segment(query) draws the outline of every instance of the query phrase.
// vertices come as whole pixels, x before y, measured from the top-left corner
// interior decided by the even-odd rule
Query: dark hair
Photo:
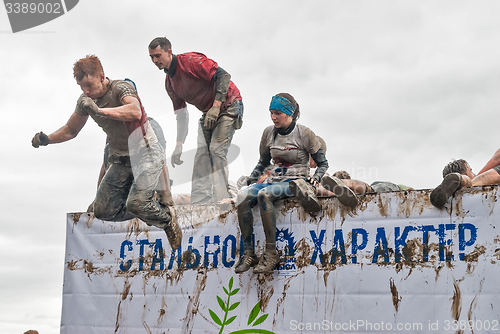
[[[103,72],[103,68],[101,63],[98,57],[94,55],[87,55],[86,57],[79,60],[75,63],[73,68],[74,74],[74,78],[78,81],[82,80],[86,76],[96,76]]]
[[[280,93],[275,95],[283,97],[289,100],[294,106],[295,107],[295,111],[293,115],[292,116],[293,121],[296,121],[300,116],[300,109],[299,105],[291,94],[287,93]]]
[[[149,49],[155,49],[159,46],[166,52],[170,49],[172,49],[171,42],[165,37],[157,37],[151,41],[149,45]]]
[[[351,179],[351,178],[348,172],[344,171],[338,171],[336,172],[332,175],[332,176],[336,177],[340,179]]]
[[[443,170],[442,175],[443,173],[443,178],[447,175],[451,173],[456,173],[465,174],[469,165],[466,160],[462,159],[458,159],[460,160],[453,160],[446,165]]]

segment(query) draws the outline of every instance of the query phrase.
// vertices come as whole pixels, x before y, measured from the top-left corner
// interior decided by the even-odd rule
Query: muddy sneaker
[[[430,195],[430,203],[437,208],[442,209],[448,200],[454,193],[454,192],[460,188],[462,176],[458,173],[453,173],[446,175],[441,184],[432,191]]]
[[[279,255],[277,254],[272,254],[265,252],[264,253],[256,267],[254,267],[253,271],[254,273],[263,274],[272,273],[274,269],[279,262]]]
[[[342,180],[332,176],[324,175],[320,183],[328,190],[334,193],[340,202],[341,203],[346,206],[352,208],[356,207],[358,203],[358,199],[355,193],[349,188],[344,184]]]
[[[179,248],[182,240],[182,230],[178,224],[176,215],[174,207],[170,207],[171,221],[167,223],[166,224],[163,228],[167,236],[170,245],[173,251],[174,250],[178,248]]]
[[[321,211],[321,206],[318,199],[315,194],[315,188],[311,184],[307,182],[303,179],[296,179],[298,180],[293,180],[289,182],[289,187],[291,192],[298,198],[301,205],[306,211],[313,213]]]
[[[93,213],[94,211],[94,200],[88,207],[86,212],[89,213]]]
[[[246,271],[257,264],[259,262],[258,261],[257,257],[253,251],[251,252],[247,252],[245,251],[237,264],[235,268],[235,273],[242,273]]]

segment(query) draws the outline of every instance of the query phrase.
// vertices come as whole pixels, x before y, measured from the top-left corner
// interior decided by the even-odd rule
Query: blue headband
[[[283,97],[276,95],[272,97],[272,100],[269,109],[272,110],[277,110],[282,112],[288,115],[293,116],[294,113],[296,109],[294,105],[287,99]]]

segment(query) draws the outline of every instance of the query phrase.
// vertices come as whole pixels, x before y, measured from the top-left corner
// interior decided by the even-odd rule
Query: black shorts
[[[493,168],[500,176],[500,165]]]

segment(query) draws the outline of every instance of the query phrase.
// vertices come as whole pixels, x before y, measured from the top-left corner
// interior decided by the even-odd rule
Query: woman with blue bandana
[[[300,115],[299,105],[289,93],[281,93],[272,97],[270,108],[270,115],[274,125],[266,128],[263,133],[260,144],[260,160],[248,179],[248,187],[243,189],[238,195],[238,204],[237,208],[239,225],[243,240],[244,252],[235,268],[235,273],[242,273],[255,266],[253,273],[271,273],[279,262],[279,256],[276,249],[276,220],[274,202],[281,199],[297,196],[306,210],[313,212],[322,209],[313,191],[328,168],[328,164],[320,143],[312,130],[296,122]],[[266,239],[265,250],[263,255],[259,261],[254,251],[252,240],[253,230],[253,218],[252,209],[255,205],[259,206]],[[313,177],[309,177],[309,162],[311,156],[318,166]],[[267,183],[255,183],[261,175],[265,169],[270,171]]]

